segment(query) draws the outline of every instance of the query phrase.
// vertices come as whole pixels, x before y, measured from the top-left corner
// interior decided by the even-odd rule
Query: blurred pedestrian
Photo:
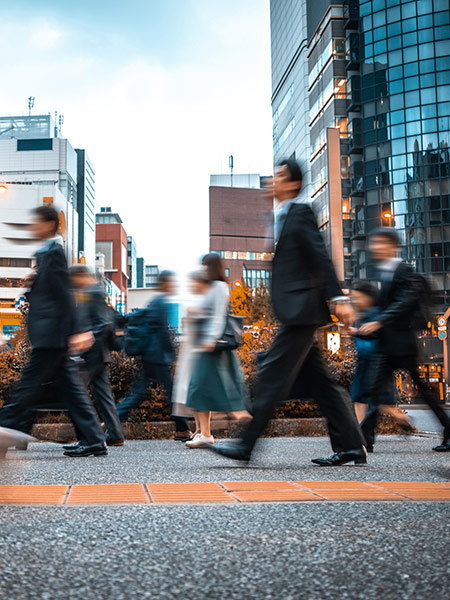
[[[358,358],[356,370],[351,389],[351,396],[357,418],[360,423],[365,418],[373,391],[374,380],[379,359],[379,331],[366,335],[359,333],[359,328],[366,323],[376,320],[379,314],[379,309],[376,305],[379,293],[377,287],[367,281],[359,281],[353,284],[351,293],[352,303],[357,312],[357,319],[350,331],[354,338]],[[377,388],[377,401],[380,412],[391,417],[406,431],[410,430],[412,426],[408,418],[396,404],[394,383],[392,377],[386,379],[381,387]],[[369,452],[373,452],[373,446],[369,444],[365,446]]]
[[[92,343],[92,334],[79,331],[76,326],[73,301],[70,292],[66,259],[60,238],[57,234],[59,222],[58,212],[50,205],[43,205],[33,210],[34,219],[32,227],[35,234],[42,242],[42,247],[37,254],[37,272],[28,295],[29,309],[27,324],[28,334],[32,348],[31,356],[13,395],[12,402],[0,409],[0,425],[29,433],[35,417],[34,406],[39,396],[42,385],[51,381],[55,381],[61,398],[68,410],[75,427],[84,441],[83,445],[72,451],[65,452],[66,455],[77,457],[106,455],[107,451],[102,430],[75,363],[70,359],[68,353],[69,345],[77,352],[83,352],[89,348]]]
[[[316,400],[328,422],[329,435],[334,452],[331,457],[313,459],[314,463],[324,466],[333,466],[351,462],[366,463],[367,457],[363,437],[350,403],[343,390],[336,385],[314,340],[316,329],[332,320],[327,302],[335,300],[334,312],[347,327],[352,324],[354,313],[347,298],[343,294],[312,211],[307,205],[299,203],[298,198],[302,185],[302,173],[297,161],[289,159],[281,162],[277,167],[273,181],[273,193],[278,202],[275,215],[275,239],[276,249],[272,267],[272,297],[275,313],[282,325],[271,346],[261,362],[253,409],[253,419],[246,428],[241,439],[215,445],[210,448],[223,456],[240,460],[249,460],[255,443],[266,427],[278,402],[286,399],[297,377]]]
[[[250,416],[246,409],[246,394],[242,371],[234,350],[218,349],[218,344],[224,333],[230,306],[230,291],[227,283],[222,259],[215,252],[203,256],[202,263],[206,270],[209,286],[207,293],[202,296],[197,311],[198,334],[187,397],[186,406],[194,411],[197,426],[200,430],[191,441],[186,442],[186,446],[192,449],[205,448],[209,444],[214,444],[214,439],[211,433],[211,412],[219,412],[226,413],[235,420],[248,420]]]
[[[433,392],[421,378],[418,368],[418,350],[416,329],[423,326],[424,298],[421,292],[421,280],[410,266],[399,257],[400,247],[399,233],[393,228],[381,228],[372,232],[369,241],[369,251],[376,262],[380,288],[378,303],[379,315],[359,328],[359,333],[366,336],[378,332],[380,339],[380,350],[376,376],[373,381],[370,403],[371,407],[361,424],[367,444],[373,446],[379,406],[378,390],[382,388],[387,380],[391,380],[395,369],[401,369],[409,372],[423,399],[429,406],[443,426],[443,442],[432,449],[441,452],[450,451],[450,418]]]
[[[196,346],[199,336],[199,306],[203,298],[211,288],[211,283],[208,277],[206,269],[199,269],[189,275],[190,285],[193,298],[190,304],[187,308],[185,317],[183,319],[183,337],[180,346],[175,374],[175,379],[173,396],[172,411],[173,416],[190,417],[195,418],[195,423],[196,427],[192,437],[200,433],[200,424],[197,415],[191,409],[186,406],[189,386],[191,379],[196,352]]]
[[[168,297],[174,293],[176,285],[174,273],[170,271],[162,271],[158,278],[158,293],[150,302],[145,311],[144,325],[139,334],[143,339],[142,369],[129,395],[118,405],[118,414],[122,423],[126,421],[131,410],[138,407],[145,400],[148,386],[152,382],[161,385],[164,389],[170,411],[172,403],[173,379],[171,370],[176,356],[169,325],[167,306]],[[175,439],[183,441],[191,439],[191,432],[187,421],[184,417],[172,416],[175,424]]]
[[[72,266],[69,271],[71,286],[74,291],[76,310],[76,317],[80,331],[91,332],[93,343],[89,350],[80,356],[80,367],[82,376],[85,383],[90,389],[98,412],[106,428],[106,443],[110,446],[122,446],[124,443],[122,430],[110,384],[108,365],[111,359],[111,350],[110,346],[114,328],[113,315],[107,306],[103,289],[86,265],[78,264]],[[79,440],[75,445],[65,446],[65,449],[70,450],[84,444],[83,440]]]

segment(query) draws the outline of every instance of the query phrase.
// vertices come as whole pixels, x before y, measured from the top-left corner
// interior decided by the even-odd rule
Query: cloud
[[[31,45],[39,49],[47,50],[53,48],[60,40],[63,36],[63,32],[52,25],[48,22],[45,21],[41,22],[34,22],[32,25],[33,32],[30,38]]]
[[[70,18],[42,21],[38,32],[34,16],[4,22],[5,35],[0,40],[0,51],[14,58],[2,66],[4,80],[11,83],[3,97],[3,110],[10,114],[25,112],[28,95],[36,96],[35,112],[43,114],[56,109],[65,115],[64,133],[75,147],[85,148],[95,164],[97,207],[110,206],[121,214],[128,234],[136,238],[138,253],[150,263],[183,270],[190,269],[198,256],[208,250],[208,188],[210,173],[228,172],[228,155],[235,156],[235,172],[269,172],[272,165],[270,91],[270,50],[268,4],[259,0],[242,3],[188,2],[192,9],[178,46],[174,51],[173,31],[162,32],[157,45],[154,39],[146,50],[133,46],[133,39],[121,37],[120,23],[105,30],[97,22],[97,31],[71,26]],[[53,46],[36,46],[36,37],[41,42],[52,39]],[[159,25],[170,26],[167,14]],[[157,30],[159,23],[153,23],[152,32]],[[180,1],[180,12],[186,4]],[[179,14],[177,28],[183,19]]]

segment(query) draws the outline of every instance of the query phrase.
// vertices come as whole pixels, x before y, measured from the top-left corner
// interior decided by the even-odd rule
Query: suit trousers
[[[413,381],[416,385],[422,398],[434,413],[444,428],[444,437],[450,438],[450,418],[433,392],[426,384],[419,374],[417,363],[417,359],[415,356],[405,357],[390,357],[379,355],[376,366],[374,369],[374,378],[371,386],[372,390],[369,403],[369,407],[366,415],[361,423],[361,427],[368,446],[373,446],[375,439],[375,432],[378,420],[379,406],[382,404],[377,396],[377,391],[381,389],[385,386],[387,381],[392,381],[394,370],[399,369],[405,370],[409,372]]]
[[[242,437],[244,445],[251,449],[266,427],[278,402],[288,399],[290,391],[297,379],[307,395],[315,399],[328,423],[328,429],[332,447],[335,452],[361,448],[364,444],[364,439],[352,408],[348,395],[333,379],[320,350],[314,342],[315,326],[283,326],[261,362],[253,411],[253,419],[246,428]]]
[[[61,398],[68,411],[75,428],[80,437],[89,445],[103,443],[104,435],[93,406],[89,398],[76,365],[68,356],[66,350],[56,349],[34,349],[31,354],[30,360],[24,369],[22,376],[13,395],[12,402],[3,407],[0,411],[0,425],[29,433],[36,417],[35,407],[39,397],[42,385],[54,380]]]
[[[123,433],[120,422],[115,401],[112,393],[108,368],[106,363],[100,363],[83,374],[83,378],[87,386],[90,388],[96,408],[106,428],[107,440],[112,441],[123,439]]]
[[[118,406],[117,410],[120,421],[122,422],[126,421],[129,413],[132,409],[136,408],[145,400],[147,389],[151,382],[158,383],[162,385],[165,390],[170,411],[172,406],[172,399],[173,381],[170,366],[166,364],[159,364],[143,360],[143,367],[141,372],[131,391],[131,395],[124,399]],[[186,431],[189,427],[187,420],[182,417],[171,416],[177,432]]]

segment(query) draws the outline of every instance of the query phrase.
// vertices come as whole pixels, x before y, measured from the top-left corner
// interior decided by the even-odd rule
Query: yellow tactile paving
[[[68,489],[68,485],[0,485],[0,504],[36,504],[63,504]]]
[[[206,503],[210,502],[214,503],[225,502],[235,502],[235,499],[229,494],[219,485],[215,483],[164,483],[160,484],[147,484],[148,491],[153,502],[158,503]]]
[[[132,503],[150,503],[143,484],[94,484],[92,485],[74,485],[71,489],[66,504],[81,504]]]
[[[258,490],[237,492],[233,492],[234,497],[241,502],[286,502],[309,501],[322,501],[321,497],[311,492],[299,489],[295,490]]]
[[[435,501],[450,501],[450,486],[446,484],[427,482],[371,482],[372,484],[384,489],[386,489],[406,497],[407,498],[412,500]]]
[[[218,483],[174,483],[142,484],[54,485],[0,485],[0,504],[105,504],[192,503],[233,503],[266,502],[329,501],[450,501],[450,482],[393,482],[373,481],[369,482],[349,481],[230,481]]]
[[[269,490],[298,490],[298,486],[291,482],[285,481],[227,481],[220,484],[227,490],[231,492],[240,491]]]

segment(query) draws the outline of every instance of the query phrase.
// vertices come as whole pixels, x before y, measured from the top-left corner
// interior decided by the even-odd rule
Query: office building
[[[262,284],[269,285],[271,270],[271,261],[273,257],[273,201],[261,190],[261,179],[259,175],[234,176],[233,185],[237,181],[247,182],[258,181],[258,187],[231,187],[227,185],[216,185],[220,183],[231,184],[230,176],[222,176],[212,175],[209,191],[210,217],[210,251],[218,253],[224,260],[227,276],[231,282],[242,281],[249,287],[255,289]]]
[[[145,287],[144,282],[145,284],[145,263],[144,258],[140,257],[136,258],[136,288],[143,288]]]
[[[54,206],[60,214],[60,229],[66,254],[69,264],[78,260],[78,227],[77,196],[77,156],[68,140],[60,137],[61,133],[54,123],[50,115],[21,117],[0,117],[0,197],[2,218],[0,224],[0,326],[3,332],[9,335],[20,326],[21,315],[18,309],[24,293],[23,281],[35,263],[34,256],[39,246],[32,238],[26,227],[30,222],[32,209],[44,203]]]
[[[95,171],[92,162],[84,149],[76,149],[77,159],[77,201],[78,223],[78,237],[79,255],[80,261],[84,262],[89,266],[94,266],[95,258],[95,215],[96,211],[95,204]]]
[[[158,285],[159,268],[158,265],[145,265],[145,288],[156,288]]]
[[[137,265],[136,248],[136,244],[132,236],[128,236],[127,243],[128,267],[128,288],[137,288]]]
[[[121,296],[119,304],[123,309],[120,312],[126,311],[128,280],[128,237],[119,214],[113,213],[110,207],[102,207],[96,215],[96,253],[104,256],[104,271],[105,279],[110,280],[115,284],[120,291]]]

